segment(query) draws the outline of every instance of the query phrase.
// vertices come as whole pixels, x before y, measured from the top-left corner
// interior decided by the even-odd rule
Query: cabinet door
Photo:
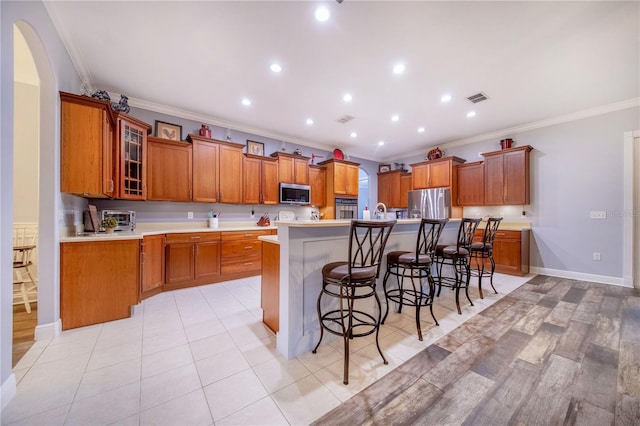
[[[111,124],[106,118],[106,112],[100,108],[69,102],[62,100],[61,105],[61,191],[82,196],[99,197],[111,196],[114,190],[113,185],[111,147],[113,142],[110,138]]]
[[[119,197],[123,199],[142,200],[146,199],[146,128],[122,118],[118,119],[119,133],[120,163],[119,178],[120,186]]]
[[[346,190],[348,195],[358,195],[359,183],[359,167],[352,165],[347,165],[347,186]]]
[[[520,151],[508,152],[503,155],[504,179],[504,193],[503,191],[504,204],[510,205],[529,204],[529,188],[528,151]]]
[[[279,156],[278,158],[279,176],[280,182],[287,183],[295,183],[295,174],[294,159],[289,157]]]
[[[261,305],[263,312],[263,321],[273,332],[279,332],[279,293],[280,271],[279,267],[280,261],[280,248],[279,244],[263,243],[262,273],[261,288]]]
[[[400,177],[400,198],[398,206],[400,208],[408,208],[408,192],[412,190],[411,185],[411,175],[407,174]]]
[[[294,176],[295,182],[293,183],[306,185],[309,184],[309,176],[308,161],[305,157],[305,159],[294,159],[294,165],[293,163],[294,171]]]
[[[220,242],[216,241],[204,242],[196,243],[196,253],[195,276],[196,279],[207,279],[214,278],[220,275]]]
[[[497,236],[494,242],[493,258],[496,264],[496,272],[497,272],[515,275],[519,275],[521,268],[521,239],[505,238],[501,238]]]
[[[262,162],[261,173],[262,203],[273,205],[279,203],[279,181],[278,172],[279,170],[277,162],[264,160]]]
[[[480,206],[484,205],[484,166],[482,162],[472,164],[456,166],[456,170],[458,183],[457,192],[457,206]]]
[[[141,245],[141,298],[150,296],[154,290],[161,289],[164,283],[165,260],[164,256],[165,252],[164,247],[164,235],[144,236]]]
[[[334,165],[334,174],[333,178],[334,184],[334,193],[342,195],[347,194],[347,165],[342,163],[337,163],[337,161]]]
[[[220,174],[219,172],[220,180],[219,186],[220,188],[220,198],[218,202],[239,204],[242,203],[242,192],[243,186],[242,182],[243,170],[243,157],[242,150],[224,145],[220,145]]]
[[[243,202],[246,204],[259,204],[261,200],[261,159],[245,157],[243,160]]]
[[[443,162],[434,163],[429,165],[429,187],[432,188],[443,187],[447,187],[451,186],[451,165],[450,161],[441,161]]]
[[[412,169],[412,189],[425,189],[429,187],[429,166],[426,164],[422,164],[420,165],[415,165]]]
[[[157,140],[149,140],[148,145],[148,191],[147,200],[170,201],[191,201],[192,169],[192,148],[191,144],[171,142],[172,141],[164,142]]]
[[[219,179],[219,173],[220,145],[198,140],[193,140],[193,201],[218,203]]]
[[[492,156],[487,156],[484,162],[485,184],[485,205],[502,205],[503,203],[504,180],[503,169],[503,155],[494,155]]]
[[[378,202],[384,203],[388,207],[393,207],[392,202],[392,196],[393,188],[392,190],[393,182],[393,177],[391,173],[378,173]]]
[[[194,264],[195,266],[195,243],[189,243],[171,243],[166,246],[166,261],[165,259],[166,270],[165,275],[166,279],[166,283],[175,283],[193,280],[195,275]]]
[[[326,205],[326,169],[313,167],[309,169],[309,177],[311,189],[311,205],[317,207],[321,207]]]

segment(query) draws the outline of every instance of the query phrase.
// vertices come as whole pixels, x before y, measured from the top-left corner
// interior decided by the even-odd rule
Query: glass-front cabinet
[[[147,139],[147,134],[150,129],[149,125],[133,117],[121,113],[117,114],[118,136],[118,140],[116,146],[117,151],[116,153],[119,181],[119,191],[118,198],[126,199],[141,200],[146,199],[147,186],[146,181]]]

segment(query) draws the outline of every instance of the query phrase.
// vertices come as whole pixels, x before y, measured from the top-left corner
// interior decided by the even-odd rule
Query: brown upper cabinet
[[[148,185],[147,200],[170,201],[192,201],[192,144],[184,142],[174,141],[152,137],[148,137],[148,161],[147,165]]]
[[[280,152],[276,152],[270,155],[278,159],[279,178],[279,182],[288,183],[309,185],[309,175],[308,162],[310,158],[299,155],[291,154]]]
[[[347,195],[354,196],[358,196],[359,180],[359,164],[344,160],[330,159],[322,162],[317,165],[326,166],[326,188],[327,200],[333,200],[336,195],[341,196]]]
[[[466,160],[458,157],[444,157],[438,159],[411,164],[412,170],[412,189],[422,189],[444,187],[451,187],[455,186],[453,171],[453,167],[459,164],[463,164]]]
[[[321,166],[313,165],[309,165],[309,178],[311,189],[311,196],[310,205],[317,207],[322,207],[326,205],[326,168]]]
[[[484,205],[484,184],[484,165],[482,161],[462,164],[456,166],[457,180],[457,206],[480,206]]]
[[[109,103],[85,96],[80,96],[60,91],[61,105],[61,191],[85,197],[104,198],[114,197],[116,193],[113,156],[113,133],[114,119]]]
[[[243,182],[244,186],[243,193],[243,203],[248,204],[278,204],[279,200],[278,169],[278,162],[277,158],[257,156],[250,154],[244,154],[244,171]]]
[[[243,152],[244,145],[216,140],[191,134],[187,138],[193,142],[193,201],[237,204],[242,203]]]
[[[406,208],[408,203],[408,191],[410,191],[411,183],[411,174],[401,170],[391,170],[393,171],[378,173],[378,202],[382,202],[389,208]]]
[[[484,163],[485,185],[485,205],[524,205],[530,203],[530,176],[529,164],[530,152],[533,148],[528,145],[514,148],[481,154],[485,157]]]
[[[115,154],[115,158],[118,181],[118,192],[115,196],[120,199],[139,200],[146,200],[146,189],[147,134],[151,127],[149,124],[123,113],[114,113],[116,123]]]

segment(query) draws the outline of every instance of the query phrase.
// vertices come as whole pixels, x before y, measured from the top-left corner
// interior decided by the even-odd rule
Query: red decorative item
[[[508,139],[504,139],[500,141],[501,150],[502,149],[507,149],[511,148],[513,143],[513,139],[509,138]]]
[[[204,137],[211,138],[211,130],[210,130],[208,125],[202,124],[200,129],[199,131],[199,135]]]
[[[341,150],[336,148],[335,150],[334,148],[333,154],[334,158],[339,160],[343,160],[344,159],[344,155],[342,151]]]
[[[425,158],[425,159],[429,160],[433,160],[444,157],[444,151],[443,151],[439,148],[434,148],[428,152]]]

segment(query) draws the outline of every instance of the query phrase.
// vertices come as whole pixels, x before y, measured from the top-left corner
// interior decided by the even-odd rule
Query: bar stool
[[[403,305],[415,307],[415,318],[419,341],[423,340],[420,322],[420,307],[429,306],[431,315],[436,325],[440,325],[433,314],[433,302],[435,291],[435,284],[431,272],[434,255],[439,237],[448,219],[422,219],[418,232],[415,251],[393,251],[387,254],[387,267],[383,282],[384,291],[387,304],[385,314],[382,320],[383,325],[388,315],[390,302],[397,303],[397,312],[401,313]],[[397,288],[387,289],[387,280],[393,274],[396,278]],[[410,285],[405,285],[405,278],[410,278]],[[425,286],[425,279],[428,289]]]
[[[367,336],[375,332],[377,348],[385,364],[389,364],[379,346],[378,337],[381,315],[381,303],[375,288],[383,253],[387,240],[396,221],[355,221],[351,221],[348,253],[349,261],[333,262],[325,265],[322,270],[322,288],[317,301],[317,308],[321,334],[318,343],[312,352],[315,354],[322,340],[325,331],[342,337],[344,342],[344,372],[343,383],[348,385],[349,357],[349,340],[355,337]],[[337,308],[322,313],[321,302],[324,295],[333,298]],[[365,310],[364,299],[374,298],[377,317]]]
[[[496,294],[498,293],[493,284],[493,277],[495,269],[495,262],[493,258],[493,245],[498,228],[503,218],[499,218],[489,217],[483,235],[482,241],[473,242],[470,247],[470,257],[475,260],[476,269],[471,268],[471,275],[478,277],[478,285],[480,298],[483,299],[482,284],[482,280],[483,276],[489,276],[491,286]],[[485,271],[485,261],[487,258],[490,262],[491,268],[490,272]]]
[[[459,289],[464,286],[466,296],[472,306],[474,306],[469,296],[468,289],[470,278],[470,249],[475,231],[481,219],[463,218],[459,227],[456,245],[438,245],[436,249],[436,260],[438,264],[438,291],[437,296],[439,296],[443,285],[456,290],[456,305],[458,313],[461,314],[461,310],[459,300]],[[442,270],[445,264],[451,266],[455,277],[443,277]]]

